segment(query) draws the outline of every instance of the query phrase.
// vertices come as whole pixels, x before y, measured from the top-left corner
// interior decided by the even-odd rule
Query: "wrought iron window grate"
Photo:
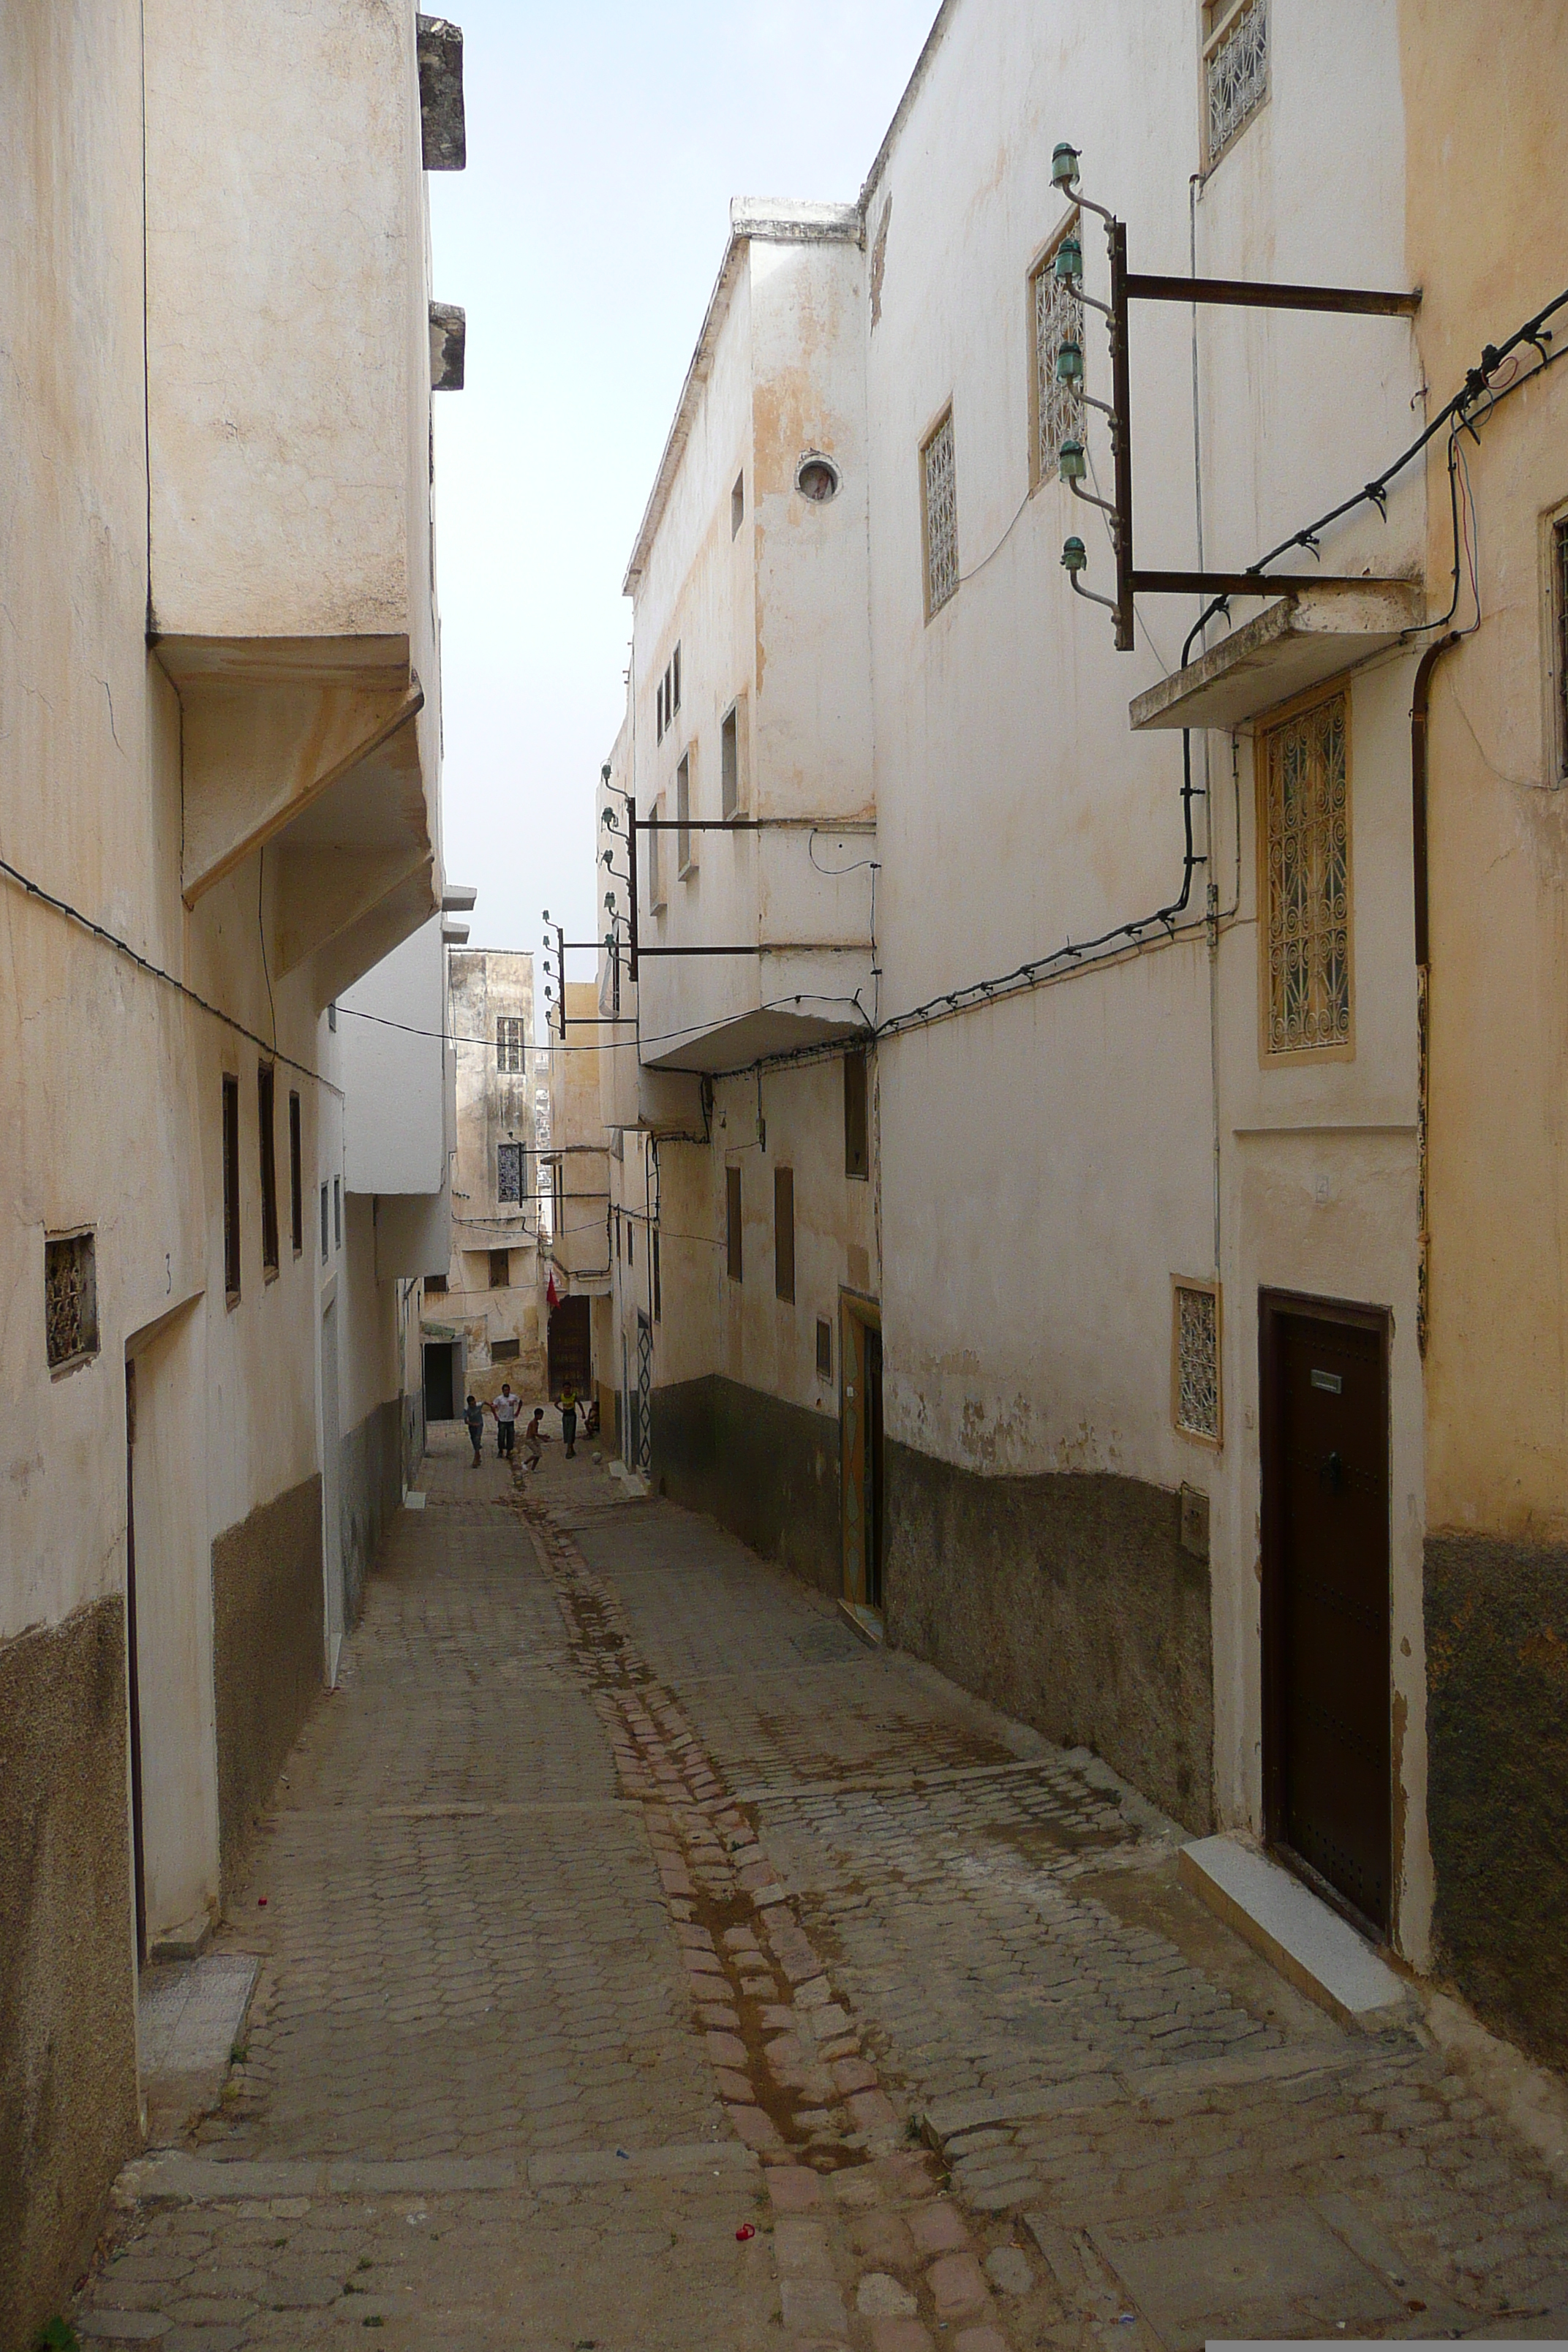
[[[1084,304],[1079,289],[1070,281],[1058,279],[1054,273],[1055,248],[1036,272],[1033,283],[1037,431],[1037,478],[1045,481],[1057,473],[1061,445],[1068,438],[1084,439],[1085,410],[1081,385],[1058,381],[1058,356],[1064,342],[1084,348]],[[1078,217],[1076,214],[1066,233],[1077,234]]]
[[[928,614],[934,614],[953,594],[959,583],[957,552],[954,443],[951,411],[938,426],[923,448],[923,471]]]
[[[1174,1339],[1175,1368],[1174,1416],[1178,1429],[1217,1444],[1220,1437],[1217,1294],[1212,1287],[1176,1284],[1174,1297],[1175,1328]]]
[[[1268,89],[1268,0],[1243,0],[1239,7],[1223,0],[1206,11],[1205,64],[1207,162],[1212,166],[1262,104]]]
[[[520,1202],[522,1195],[523,1164],[523,1146],[517,1142],[500,1142],[498,1147],[497,1200],[500,1202]]]
[[[1346,702],[1342,694],[1300,715],[1269,735],[1267,750],[1268,1052],[1281,1055],[1347,1046],[1351,1044],[1350,893]]]
[[[497,1022],[497,1062],[499,1070],[504,1073],[522,1073],[525,1067],[526,1032],[523,1019],[517,1016],[500,1016]]]
[[[47,1363],[53,1370],[97,1351],[98,1339],[94,1240],[89,1233],[46,1241],[46,1329]]]

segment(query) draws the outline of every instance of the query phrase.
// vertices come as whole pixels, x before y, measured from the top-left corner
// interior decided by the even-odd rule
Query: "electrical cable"
[[[285,1054],[238,1020],[207,1000],[75,906],[43,887],[1,856],[0,872],[26,893],[71,921],[204,1012],[284,1065],[343,1100],[343,1089],[313,1069]]]

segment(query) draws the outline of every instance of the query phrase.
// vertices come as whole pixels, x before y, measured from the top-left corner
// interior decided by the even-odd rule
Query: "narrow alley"
[[[342,2345],[345,2322],[445,2351],[855,2346],[869,2352],[987,2352],[1045,2344],[1187,2352],[1211,2336],[1545,2334],[1568,2297],[1568,2192],[1438,2053],[1415,2003],[1374,2032],[1342,2028],[1286,1985],[1178,1882],[1180,1833],[1098,1763],[998,1717],[910,1658],[867,1646],[821,1600],[692,1513],[626,1496],[584,1449],[514,1483],[489,1444],[479,1473],[451,1428],[433,1431],[423,1507],[398,1513],[366,1587],[364,1612],[256,1832],[247,1879],[204,1968],[256,1957],[255,1990],[226,2078],[193,2118],[150,2086],[155,2144],[120,2176],[110,2230],[73,2318],[83,2339],[202,2352]]]

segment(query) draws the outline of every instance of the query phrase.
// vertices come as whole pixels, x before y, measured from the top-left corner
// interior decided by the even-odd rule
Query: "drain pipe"
[[[1463,632],[1450,632],[1427,647],[1418,664],[1414,684],[1411,719],[1411,759],[1415,951],[1417,985],[1417,1155],[1418,1197],[1417,1339],[1420,1358],[1426,1356],[1429,1323],[1429,1278],[1428,1140],[1430,1075],[1429,996],[1430,967],[1428,863],[1428,722],[1431,677],[1438,660],[1462,640]]]

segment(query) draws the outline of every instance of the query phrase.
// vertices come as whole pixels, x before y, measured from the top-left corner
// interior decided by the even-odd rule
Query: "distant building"
[[[568,1380],[581,1396],[597,1395],[605,1437],[613,1451],[617,1445],[616,1405],[620,1383],[615,1341],[609,1169],[621,1138],[605,1125],[601,1099],[598,1050],[602,1036],[598,988],[592,982],[564,984],[565,1034],[553,1025],[548,1044],[549,1122],[547,1147],[541,1157],[548,1237],[541,1248],[541,1282],[545,1300],[548,1390],[555,1397]],[[547,1299],[552,1282],[557,1297],[552,1308]]]
[[[451,1259],[444,1277],[426,1278],[421,1312],[426,1413],[435,1421],[458,1414],[468,1391],[488,1402],[507,1381],[517,1394],[538,1394],[544,1378],[538,1302],[539,1197],[536,1060],[533,1043],[533,961],[531,954],[455,946],[447,949],[448,1024],[456,1077],[456,1156],[452,1189]]]

